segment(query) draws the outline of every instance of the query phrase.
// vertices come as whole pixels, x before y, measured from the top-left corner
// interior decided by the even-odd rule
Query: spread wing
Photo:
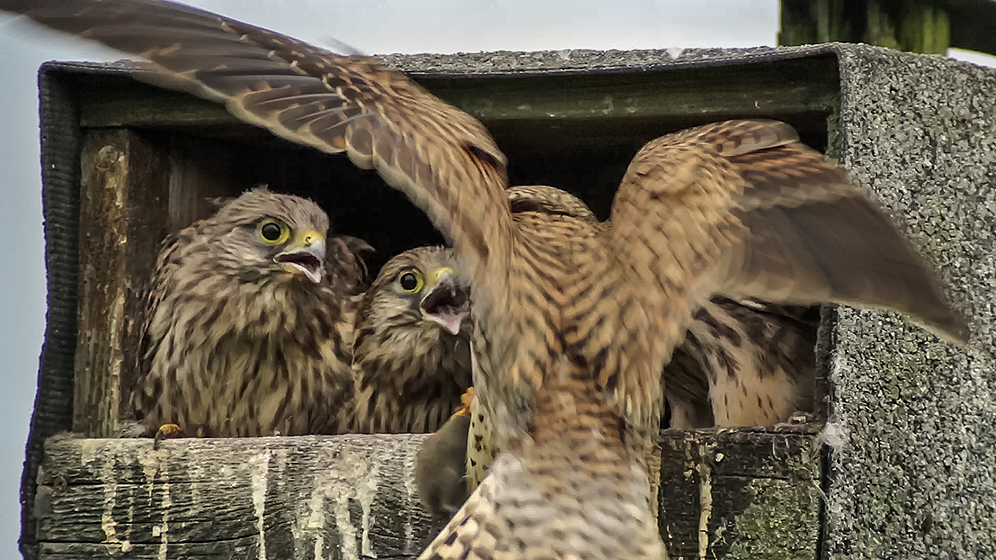
[[[690,129],[652,141],[642,148],[625,173],[613,207],[611,238],[615,252],[634,277],[672,295],[683,294],[693,303],[716,294],[787,304],[806,305],[827,302],[896,310],[908,314],[945,339],[966,342],[969,333],[962,317],[947,305],[926,265],[885,214],[835,166],[825,161],[821,154],[801,144],[792,126],[776,121],[728,121]],[[615,387],[619,402],[635,399],[637,409],[650,404],[645,400],[654,379],[600,380],[604,387]],[[666,329],[690,321],[689,309],[672,309]],[[667,331],[663,338],[673,344],[681,339]],[[672,348],[659,349],[660,359],[667,359]]]
[[[279,34],[192,7],[156,0],[0,0],[0,9],[21,13],[48,27],[96,41],[155,63],[157,72],[139,78],[222,103],[239,119],[266,129],[290,141],[329,153],[346,153],[359,167],[375,169],[389,184],[405,193],[452,242],[478,287],[499,276],[486,272],[507,270],[510,221],[505,193],[505,158],[483,126],[474,118],[437,98],[401,74],[387,69],[371,58],[338,55]]]

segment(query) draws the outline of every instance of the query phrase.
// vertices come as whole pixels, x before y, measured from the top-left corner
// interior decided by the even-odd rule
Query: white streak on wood
[[[266,550],[264,525],[265,503],[267,494],[269,461],[271,456],[271,451],[267,450],[262,454],[256,455],[249,459],[252,481],[251,485],[253,502],[257,528],[259,533],[259,547],[258,560],[266,560]]]
[[[80,444],[81,462],[84,465],[88,465],[95,460],[100,451],[101,451],[100,440],[96,439],[82,439]]]
[[[347,445],[343,449],[335,463],[331,465],[330,475],[329,497],[333,499],[337,529],[341,536],[341,549],[342,557],[347,560],[359,560],[356,539],[357,541],[356,528],[352,522],[349,510],[349,500],[355,497],[356,491],[355,484],[357,472],[366,468],[366,462],[363,457],[357,458]]]
[[[152,449],[152,442],[147,445],[140,448],[137,455],[143,471],[148,496],[151,501],[154,489],[155,477],[159,470],[159,464],[158,452]]]
[[[308,513],[299,517],[300,521],[291,528],[296,547],[302,545],[302,541],[306,542],[308,538],[313,538],[313,560],[321,560],[325,558],[324,554],[326,526],[326,518],[325,503],[330,494],[330,483],[324,470],[314,472],[312,479],[312,488],[309,498],[304,502]],[[333,455],[326,450],[322,450],[320,464],[329,464],[334,460]],[[278,456],[278,467],[280,462]]]
[[[712,506],[711,466],[708,458],[711,454],[709,449],[705,446],[700,446],[699,451],[700,459],[697,466],[700,477],[700,493],[699,497],[700,503],[698,534],[698,559],[705,560],[708,551],[709,539],[709,523],[713,507]]]
[[[101,466],[101,476],[103,483],[103,511],[101,517],[101,528],[105,536],[104,542],[108,545],[108,553],[113,555],[113,548],[120,546],[121,542],[117,537],[116,532],[116,527],[117,523],[113,520],[112,514],[116,503],[117,489],[117,478],[115,475],[115,465],[116,461],[107,457]]]
[[[320,560],[324,558],[325,513],[324,508],[325,499],[328,494],[328,482],[322,477],[316,475],[314,487],[308,500],[309,514],[306,523],[307,529],[312,529],[315,536],[314,549],[314,560]]]
[[[416,459],[416,453],[407,453],[403,463],[403,478],[404,484],[407,494],[408,503],[419,504],[419,498],[415,481]],[[417,548],[417,543],[415,543],[414,528],[410,522],[406,520],[403,525],[405,540],[404,551],[411,551]]]
[[[156,536],[157,531],[160,538],[160,546],[158,552],[158,560],[167,560],[168,550],[168,520],[170,508],[173,505],[171,500],[168,461],[161,462],[162,470],[162,478],[163,482],[162,489],[162,499],[161,503],[162,511],[161,525],[153,526],[153,536]]]
[[[120,414],[118,408],[121,398],[121,378],[124,353],[120,347],[121,338],[117,334],[111,343],[114,349],[109,370],[109,383],[110,389],[109,402],[113,408],[110,417],[112,424],[107,429],[109,434],[119,433],[120,429],[118,418]],[[114,299],[110,313],[109,333],[117,333],[122,332],[125,321],[125,307],[126,299],[124,289]],[[119,244],[124,244],[127,240],[123,231],[119,240]],[[123,189],[118,188],[117,195],[119,199],[123,194]],[[126,289],[131,287],[131,282],[126,279]]]
[[[361,525],[362,529],[361,538],[361,548],[362,554],[366,557],[376,558],[376,554],[373,551],[370,540],[370,528],[372,521],[370,514],[372,505],[376,497],[380,471],[379,462],[372,462],[368,475],[365,479],[365,483],[357,484],[357,499],[361,506],[362,514]]]

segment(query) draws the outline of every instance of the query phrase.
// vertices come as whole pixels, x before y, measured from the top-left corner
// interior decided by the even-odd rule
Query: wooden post
[[[80,277],[79,324],[73,423],[76,432],[93,437],[115,435],[119,430],[119,420],[130,417],[128,387],[133,386],[133,376],[140,359],[139,341],[145,316],[145,297],[161,239],[165,234],[168,178],[167,162],[149,141],[133,131],[119,130],[91,130],[84,135],[81,159],[82,164],[80,254]]]

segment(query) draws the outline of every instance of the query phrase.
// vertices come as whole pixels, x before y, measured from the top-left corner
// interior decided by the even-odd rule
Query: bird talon
[[[177,424],[170,423],[162,425],[158,430],[154,438],[153,447],[154,451],[159,449],[159,443],[165,439],[172,439],[186,437],[186,435]]]
[[[814,413],[797,411],[790,415],[786,422],[788,425],[800,425],[804,424],[815,423],[818,421],[818,416]]]
[[[453,416],[455,417],[460,416],[471,417],[471,404],[475,395],[475,391],[473,387],[469,387],[461,396],[461,407]]]

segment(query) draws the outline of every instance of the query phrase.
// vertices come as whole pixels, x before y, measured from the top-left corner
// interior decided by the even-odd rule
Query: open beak
[[[460,287],[455,272],[450,267],[442,267],[431,272],[427,278],[427,286],[424,291],[425,295],[420,303],[420,309],[423,317],[428,320],[435,321],[451,334],[456,335],[460,332],[462,323],[469,315],[470,303],[466,290]]]
[[[320,283],[325,274],[325,260],[326,250],[325,235],[315,230],[305,230],[297,233],[294,238],[287,246],[284,251],[274,257],[275,262],[281,263],[285,270],[293,274],[303,274],[314,283]]]

